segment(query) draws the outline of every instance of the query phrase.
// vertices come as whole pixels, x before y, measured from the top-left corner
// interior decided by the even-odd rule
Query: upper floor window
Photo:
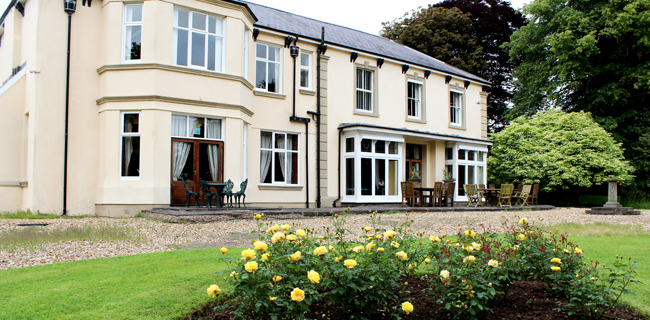
[[[409,81],[407,85],[408,97],[408,116],[411,117],[420,119],[421,117],[422,84],[410,81]]]
[[[311,76],[311,53],[301,52],[300,57],[300,87],[308,89],[311,88],[310,78]]]
[[[123,38],[124,42],[123,47],[123,55],[124,61],[140,61],[141,57],[142,30],[143,26],[142,4],[127,4],[124,8],[124,33]]]
[[[356,106],[357,110],[369,111],[373,111],[373,71],[359,68],[357,68],[356,73]]]
[[[136,113],[122,113],[121,138],[122,149],[121,156],[121,177],[139,177],[139,160],[140,142],[139,119],[140,114],[136,112]]]
[[[201,13],[178,8],[174,8],[174,55],[173,60],[176,65],[186,66],[213,71],[217,71],[221,72],[223,70],[224,20],[215,16],[208,15]]]
[[[279,47],[258,43],[256,46],[256,88],[265,90],[269,92],[280,93],[280,68],[281,60],[280,53],[281,51]]]
[[[462,124],[462,117],[461,119],[462,113],[462,93],[457,92],[453,91],[450,91],[450,125],[461,126]]]

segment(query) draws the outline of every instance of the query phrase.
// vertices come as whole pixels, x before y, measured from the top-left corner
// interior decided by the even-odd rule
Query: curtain
[[[187,116],[177,115],[172,115],[172,136],[187,137]]]
[[[277,152],[279,158],[280,166],[284,181],[286,181],[287,177],[286,176],[286,162],[285,160],[287,155],[286,150],[281,151],[283,152]],[[285,149],[285,142],[284,135],[279,135],[283,138],[279,139],[276,136],[276,148],[279,149]],[[278,181],[277,178],[276,176],[276,181]]]
[[[191,147],[190,143],[175,141],[173,141],[173,181],[178,181],[178,178],[182,172],[188,158]]]
[[[285,175],[285,179],[288,183],[292,183],[293,175],[292,176],[293,168],[293,153],[288,152],[286,153],[287,161],[287,168],[286,172],[289,176]],[[293,150],[293,142],[294,136],[292,135],[287,135],[287,149],[289,149]],[[283,173],[285,172],[284,170]]]
[[[260,176],[260,183],[263,183],[268,173],[270,167],[271,161],[272,151],[266,150],[261,150],[261,154],[260,169],[261,167]],[[266,149],[272,149],[272,138],[271,134],[265,133],[261,133],[261,148]]]
[[[212,181],[219,181],[217,180],[219,169],[219,162],[218,145],[208,145],[208,154],[210,170]]]
[[[221,137],[221,120],[207,119],[207,127],[206,125],[207,137],[209,139],[220,139]]]
[[[122,176],[128,176],[129,174],[128,170],[131,159],[131,158],[133,151],[133,137],[123,137],[123,165]]]
[[[194,137],[196,126],[199,122],[199,118],[193,117],[189,117],[189,128],[190,130],[189,137]]]

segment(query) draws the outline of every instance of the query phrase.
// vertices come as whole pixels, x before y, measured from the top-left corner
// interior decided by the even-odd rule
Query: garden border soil
[[[564,319],[582,319],[577,316],[568,316],[566,312],[557,311],[559,301],[566,304],[566,299],[551,298],[551,289],[542,282],[527,280],[514,282],[506,297],[499,297],[492,307],[492,312],[484,312],[477,315],[477,319],[502,319],[506,320],[515,319],[545,320]],[[453,314],[442,308],[442,304],[436,303],[427,290],[430,286],[426,278],[418,276],[402,279],[400,283],[406,283],[400,296],[400,301],[393,304],[400,305],[402,301],[410,301],[414,306],[414,311],[407,315],[400,311],[403,319],[429,319],[433,320],[454,319]],[[218,299],[204,305],[185,318],[185,320],[231,320],[233,308],[220,309],[214,310],[215,306],[222,304],[225,299]],[[350,315],[343,313],[340,308],[323,303],[312,306],[311,311],[305,316],[309,319],[346,320],[350,319]],[[641,320],[645,318],[637,312],[620,305],[609,310],[602,319]],[[370,320],[386,320],[391,318],[388,313],[379,311],[370,316]]]

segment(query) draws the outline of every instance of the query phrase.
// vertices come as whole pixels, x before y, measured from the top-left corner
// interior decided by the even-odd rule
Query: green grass
[[[0,219],[57,219],[61,217],[56,214],[43,214],[39,212],[35,214],[28,210],[27,211],[7,212],[0,212]]]
[[[35,246],[46,243],[65,241],[128,241],[126,240],[136,241],[140,239],[135,234],[137,233],[132,228],[121,226],[114,226],[110,225],[106,226],[91,227],[93,226],[78,227],[74,226],[61,229],[48,230],[41,227],[23,227],[23,229],[17,229],[0,232],[0,248],[7,250]]]
[[[622,205],[625,207],[632,207],[638,210],[645,209],[650,209],[650,201],[649,199],[641,200],[636,199],[633,199],[629,200],[623,200]]]
[[[223,289],[224,282],[221,274],[212,272],[226,268],[217,250],[212,249],[176,251],[65,263],[0,271],[0,319],[171,319],[183,316],[211,298],[205,293],[208,286],[217,282]],[[231,249],[229,255],[237,257],[241,250]]]

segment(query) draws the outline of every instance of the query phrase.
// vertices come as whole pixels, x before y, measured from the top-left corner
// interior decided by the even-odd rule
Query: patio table
[[[431,199],[431,206],[433,206],[435,200],[433,198],[435,188],[431,187],[414,187],[414,190],[419,191],[420,195],[420,206],[425,206],[425,204],[424,199],[428,197],[429,198]],[[428,196],[425,196],[425,192],[429,192]]]
[[[212,182],[208,182],[207,185],[211,187],[215,187],[217,194],[217,207],[222,207],[222,203],[221,200],[222,196],[222,192],[226,185],[226,183],[220,183]]]
[[[496,200],[501,189],[499,188],[485,188],[487,189],[483,189],[487,197],[487,203],[492,205],[497,204],[498,204],[498,200]],[[496,201],[492,202],[488,200],[493,197]]]

